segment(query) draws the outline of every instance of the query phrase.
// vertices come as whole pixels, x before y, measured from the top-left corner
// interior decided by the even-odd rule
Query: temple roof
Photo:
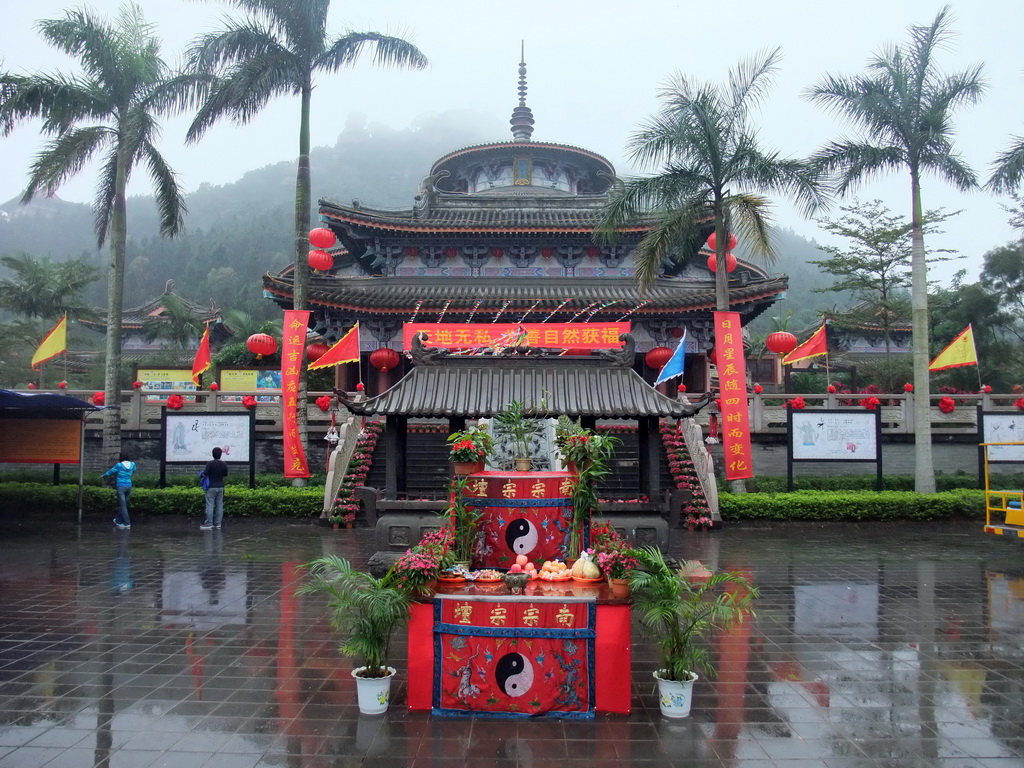
[[[441,364],[416,367],[392,388],[378,396],[361,401],[341,400],[351,412],[360,415],[406,416],[420,418],[484,418],[506,409],[513,399],[523,403],[527,411],[538,407],[538,415],[566,415],[572,418],[589,417],[598,418],[689,417],[704,404],[693,405],[669,398],[651,387],[632,368],[613,366],[600,358],[530,357],[503,358],[467,356],[446,358]]]
[[[150,318],[160,317],[165,310],[166,296],[171,295],[177,299],[204,323],[215,323],[219,324],[222,320],[222,312],[212,300],[208,308],[194,303],[178,295],[171,290],[173,281],[169,281],[164,293],[145,302],[139,306],[122,310],[122,329],[141,329],[145,321]],[[79,320],[84,325],[93,326],[97,329],[105,328],[107,324],[105,311],[97,308],[97,315],[102,319],[98,321]]]
[[[645,292],[641,293],[632,277],[561,277],[529,278],[447,277],[429,280],[418,277],[371,277],[315,276],[310,279],[309,298],[310,304],[374,314],[408,314],[417,309],[427,314],[445,309],[445,314],[457,317],[473,312],[481,313],[503,307],[512,316],[532,308],[541,317],[558,308],[559,313],[572,315],[599,305],[604,309],[591,315],[593,320],[640,309],[642,315],[715,309],[715,286],[711,280],[698,282],[661,278]],[[769,303],[789,287],[785,275],[743,283],[730,283],[730,305],[739,312],[745,304]],[[289,299],[293,291],[290,273],[275,275],[268,273],[264,275],[264,289],[276,297]],[[754,311],[748,320],[760,312]]]

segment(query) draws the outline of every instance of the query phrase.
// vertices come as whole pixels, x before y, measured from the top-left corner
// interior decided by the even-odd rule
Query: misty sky
[[[492,126],[495,140],[508,140],[508,117],[515,103],[520,40],[525,40],[529,82],[528,102],[536,119],[534,139],[582,146],[606,156],[623,176],[631,172],[623,147],[642,119],[657,110],[657,90],[675,70],[701,80],[723,81],[730,65],[766,47],[781,46],[784,55],[772,96],[758,116],[764,147],[800,157],[849,129],[799,97],[825,73],[848,75],[862,72],[867,58],[887,42],[904,43],[908,25],[929,23],[942,5],[921,0],[864,0],[854,3],[738,0],[732,3],[616,2],[609,0],[517,0],[513,2],[381,0],[373,3],[334,3],[330,31],[373,30],[400,35],[416,43],[432,62],[427,71],[377,70],[367,63],[318,80],[313,103],[313,145],[333,145],[350,111],[401,130],[425,113],[472,109]],[[959,151],[980,176],[986,177],[992,160],[1014,135],[1024,134],[1024,106],[1019,98],[1024,71],[1019,35],[1024,27],[1024,4],[1017,0],[953,2],[955,39],[938,60],[948,72],[983,62],[989,91],[980,105],[962,110],[956,119]],[[247,170],[296,156],[298,99],[278,98],[248,126],[218,125],[198,145],[184,146],[185,117],[166,124],[160,147],[189,192],[205,182],[223,184],[236,180]],[[964,208],[929,245],[956,249],[968,259],[937,269],[934,277],[945,278],[963,266],[975,277],[984,252],[1014,237],[1000,204],[1008,201],[983,192],[961,194],[935,178],[924,179],[924,207]],[[32,25],[39,18],[55,18],[76,4],[61,0],[7,1],[0,29],[0,61],[13,71],[69,69],[69,61],[45,45]],[[228,7],[196,0],[140,0],[144,12],[164,41],[163,56],[172,64],[192,36],[213,29]],[[31,156],[41,144],[36,125],[24,125],[0,142],[0,203],[21,193]],[[862,199],[880,198],[896,212],[910,216],[909,181],[901,176],[865,185],[857,192]],[[817,226],[780,203],[776,223],[809,238],[823,239]],[[61,191],[61,198],[84,203],[91,199],[95,175],[88,170]],[[117,0],[92,0],[91,7],[113,15]],[[139,171],[132,192],[149,194]]]

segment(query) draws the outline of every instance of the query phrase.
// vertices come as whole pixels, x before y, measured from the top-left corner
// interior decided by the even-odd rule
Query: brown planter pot
[[[335,530],[339,530],[340,528],[340,523],[333,523],[333,529]]]
[[[522,472],[528,472],[532,470],[532,460],[528,458],[516,458],[515,460],[516,470]]]
[[[454,462],[454,473],[458,476],[467,476],[482,470],[482,462]]]
[[[629,596],[630,592],[630,585],[628,579],[621,579],[609,578],[609,580],[612,596],[618,598],[624,598]]]

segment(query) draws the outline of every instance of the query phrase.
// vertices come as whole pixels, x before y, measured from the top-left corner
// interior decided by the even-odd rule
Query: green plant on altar
[[[539,433],[540,427],[537,419],[527,415],[523,404],[517,400],[512,400],[510,404],[503,410],[494,414],[494,419],[510,437],[513,446],[514,458],[519,459],[532,459],[532,439]]]
[[[364,668],[363,677],[388,677],[390,643],[395,629],[407,619],[414,592],[399,584],[393,569],[380,578],[354,569],[349,561],[334,555],[326,555],[298,567],[307,571],[307,578],[298,588],[297,593],[307,595],[321,594],[326,596],[331,626],[343,633],[343,639],[339,647],[340,652],[347,656],[360,658]]]
[[[450,458],[452,462],[472,463],[485,461],[487,457],[493,450],[494,445],[493,438],[485,423],[452,433],[446,440],[451,444],[451,451]]]
[[[571,497],[573,506],[573,513],[569,543],[569,557],[578,557],[581,551],[583,526],[600,508],[600,501],[596,486],[608,476],[610,469],[609,464],[614,453],[615,447],[620,441],[614,436],[581,429],[572,436],[576,439],[575,446],[579,447],[579,451],[574,453],[578,458],[572,459],[576,465],[577,471],[572,483]]]
[[[618,579],[625,579],[629,577],[629,572],[639,566],[639,552],[631,547],[628,543],[608,521],[603,521],[592,526],[590,540],[594,558],[603,573],[611,578]]]
[[[673,568],[667,564],[661,551],[655,547],[644,547],[635,551],[640,565],[629,573],[633,608],[638,611],[642,625],[650,629],[660,648],[661,668],[656,676],[663,680],[690,681],[698,670],[713,678],[716,672],[707,649],[699,641],[714,630],[720,629],[753,615],[750,602],[758,596],[758,591],[743,574],[736,572],[716,572],[700,582],[691,581],[687,567]],[[719,585],[727,585],[727,589],[719,590]]]
[[[456,477],[451,480],[450,491],[451,500],[448,508],[441,513],[442,517],[446,519],[452,531],[452,544],[453,560],[461,562],[472,562],[480,532],[480,523],[483,514],[481,509],[467,506],[465,496],[465,490],[469,480],[465,477]]]

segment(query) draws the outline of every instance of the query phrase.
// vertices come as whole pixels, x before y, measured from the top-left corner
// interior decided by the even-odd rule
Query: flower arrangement
[[[245,395],[242,399],[242,405],[246,408],[251,410],[256,407],[257,402],[255,397],[251,395]]]
[[[166,404],[167,407],[173,410],[180,410],[184,404],[184,399],[181,395],[173,394],[167,397]]]
[[[391,579],[384,578],[392,583],[396,588],[403,591],[414,593],[423,593],[428,591],[426,584],[437,577],[440,567],[437,559],[433,552],[418,545],[400,556],[389,572]]]
[[[346,470],[345,479],[337,495],[330,519],[332,523],[349,523],[354,521],[359,509],[359,503],[355,496],[355,489],[363,485],[372,465],[372,457],[378,440],[383,431],[381,422],[369,422],[357,438],[355,449]]]
[[[794,410],[802,410],[806,407],[806,403],[805,399],[801,396],[797,396],[785,402],[786,407],[790,407]]]
[[[317,398],[315,402],[316,404],[322,412],[328,412],[330,408],[332,399],[330,396],[324,395]]]
[[[685,524],[689,527],[698,527],[707,529],[711,527],[712,521],[710,517],[703,515],[696,515],[691,512],[685,519]]]
[[[947,396],[940,399],[938,403],[938,407],[941,412],[947,414],[951,413],[955,410],[956,404],[952,398]]]
[[[92,403],[97,406],[103,406],[105,402],[105,393],[102,391],[95,391],[91,398]]]
[[[493,438],[489,432],[486,425],[481,424],[462,431],[457,431],[448,436],[447,442],[451,444],[450,460],[459,463],[474,463],[484,461],[493,449]]]
[[[640,565],[636,555],[636,551],[630,548],[622,548],[624,549],[597,553],[597,562],[600,569],[611,579],[628,579],[630,572]]]
[[[669,470],[677,489],[691,491],[691,498],[688,504],[682,510],[685,515],[699,515],[710,514],[710,509],[691,460],[684,441],[678,434],[674,425],[665,421],[660,428],[663,444],[667,452]]]
[[[1024,398],[1019,398],[1014,401],[1014,405],[1020,410],[1024,410]]]
[[[871,396],[867,398],[865,398],[860,402],[864,408],[868,410],[876,410],[881,403],[878,397]]]

